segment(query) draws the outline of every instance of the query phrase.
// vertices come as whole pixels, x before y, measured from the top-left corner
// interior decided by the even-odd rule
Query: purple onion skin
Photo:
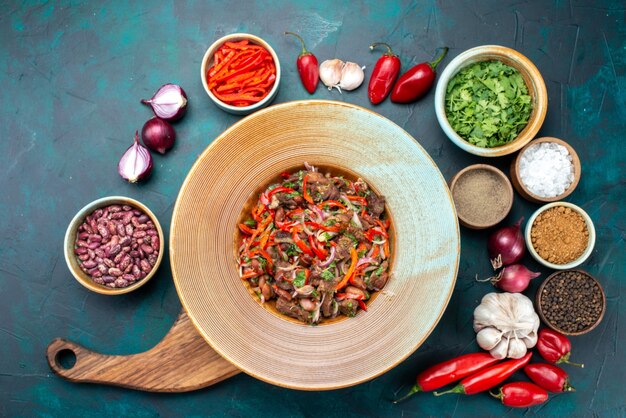
[[[123,179],[131,183],[135,183],[148,178],[151,174],[153,166],[153,162],[152,157],[148,149],[139,143],[139,136],[138,131],[136,131],[133,144],[124,152],[118,164],[118,173]]]
[[[490,237],[488,243],[488,250],[494,269],[513,264],[519,262],[525,254],[525,244],[524,237],[521,231],[521,223],[524,219],[522,218],[512,226],[502,228],[494,232]],[[500,256],[500,264],[495,260]]]
[[[178,120],[184,116],[187,110],[188,100],[185,92],[179,85],[169,83],[160,87],[151,99],[145,100],[141,100],[141,103],[150,105],[156,117],[170,122]]]
[[[519,293],[524,291],[529,286],[531,279],[538,277],[541,273],[531,271],[521,264],[514,264],[505,267],[492,281],[496,287],[504,291],[512,293]]]
[[[165,154],[167,150],[171,149],[175,143],[176,135],[175,131],[171,124],[157,117],[153,117],[144,124],[141,135],[144,143],[147,147],[162,154]]]

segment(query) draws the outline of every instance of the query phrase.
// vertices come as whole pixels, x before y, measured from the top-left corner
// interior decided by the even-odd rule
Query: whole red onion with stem
[[[142,129],[142,140],[147,147],[162,154],[163,154],[173,146],[176,138],[176,134],[174,129],[171,124],[157,117],[153,117],[145,123]]]
[[[151,106],[153,111],[156,116],[167,121],[174,121],[179,119],[186,113],[187,107],[187,96],[184,90],[179,86],[175,84],[165,84],[159,88],[152,98],[147,100],[141,100],[141,103],[146,104]]]
[[[499,229],[490,236],[488,243],[488,250],[492,265],[495,270],[499,268],[513,264],[521,260],[525,253],[525,246],[524,237],[521,228],[521,224],[523,217],[513,225]]]
[[[504,267],[497,275],[487,279],[479,280],[480,282],[489,281],[496,287],[507,292],[514,293],[521,293],[528,287],[532,279],[538,277],[541,273],[531,271],[521,264],[515,264]]]
[[[139,136],[138,131],[136,131],[133,144],[124,152],[118,164],[118,172],[123,179],[131,183],[135,183],[150,176],[153,166],[153,162],[152,157],[148,149],[139,143]]]

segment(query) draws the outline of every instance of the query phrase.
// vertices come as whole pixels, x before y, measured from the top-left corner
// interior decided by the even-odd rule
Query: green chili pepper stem
[[[465,388],[460,384],[447,391],[443,392],[434,392],[434,394],[435,396],[439,396],[452,393],[455,394],[465,394]]]
[[[561,357],[555,364],[565,363],[566,364],[582,368],[584,368],[584,364],[574,363],[569,361],[569,360],[571,353],[572,352],[570,352]]]
[[[570,385],[568,380],[566,380],[563,387],[563,392],[573,392],[577,390],[572,386]]]
[[[489,394],[493,397],[497,399],[498,399],[502,400],[504,395],[503,396],[502,389],[499,390],[501,391],[497,394],[492,393],[494,392],[489,391]]]
[[[381,42],[376,42],[369,46],[369,49],[373,51],[376,46],[381,46],[381,45],[387,48],[388,52],[384,55],[394,56],[395,55],[393,52],[391,47],[387,43]]]
[[[298,39],[302,46],[302,50],[300,56],[305,55],[309,53],[310,52],[306,49],[304,41],[301,37],[301,36],[295,33],[287,31],[285,31],[284,34],[287,35],[292,35],[296,37]]]
[[[443,50],[437,58],[429,64],[433,70],[435,69],[445,56],[446,55],[448,51],[448,47],[443,47],[442,50]]]
[[[394,405],[395,404],[399,403],[405,400],[414,394],[423,390],[421,388],[420,386],[416,384],[417,385],[412,386],[411,390],[404,396],[399,399],[393,401]]]

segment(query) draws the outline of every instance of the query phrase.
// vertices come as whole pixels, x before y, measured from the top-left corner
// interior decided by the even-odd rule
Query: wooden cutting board
[[[146,352],[130,355],[106,355],[97,353],[71,341],[60,338],[54,339],[47,348],[47,360],[52,370],[58,375],[73,382],[94,383],[112,385],[138,390],[154,392],[186,392],[206,387],[239,373],[238,369],[214,351],[196,330],[186,312],[182,310],[173,326],[162,340],[154,347]],[[68,354],[65,350],[71,351],[76,356],[76,361],[72,368],[64,368],[59,361],[59,357]]]

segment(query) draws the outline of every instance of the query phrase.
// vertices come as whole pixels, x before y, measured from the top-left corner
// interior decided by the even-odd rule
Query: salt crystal
[[[547,142],[544,142],[530,146],[523,154],[520,159],[520,179],[526,188],[535,195],[545,198],[555,197],[565,192],[570,186],[574,180],[574,168],[571,156],[566,148],[560,144]]]

